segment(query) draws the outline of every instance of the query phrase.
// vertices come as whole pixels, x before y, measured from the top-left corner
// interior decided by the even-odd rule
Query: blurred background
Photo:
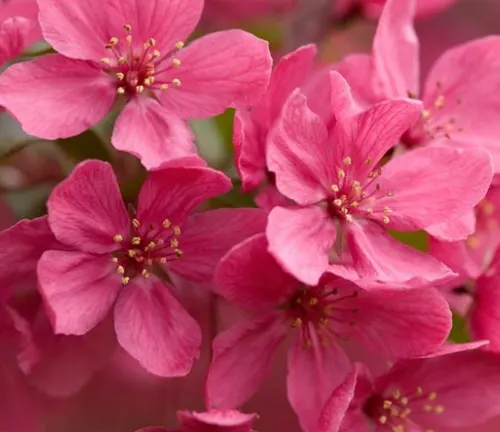
[[[30,387],[25,390],[34,402],[26,416],[39,415],[47,432],[130,432],[148,425],[175,426],[175,411],[179,409],[203,410],[203,382],[210,355],[210,339],[221,329],[238,319],[240,313],[197,287],[185,286],[181,293],[189,310],[206,331],[202,357],[188,377],[181,379],[161,379],[146,373],[120,349],[110,344],[110,355],[96,368],[96,372],[71,395],[48,396]],[[4,112],[0,116],[0,228],[6,228],[21,218],[31,218],[44,214],[46,199],[54,185],[64,178],[76,163],[85,158],[98,158],[112,162],[118,174],[125,197],[134,195],[145,172],[133,157],[115,152],[109,144],[113,115],[96,128],[76,137],[55,142],[42,142],[25,135],[11,116]],[[302,44],[316,42],[320,48],[320,63],[333,63],[349,53],[370,51],[377,13],[365,13],[340,1],[334,7],[333,0],[206,0],[205,15],[195,36],[225,28],[243,28],[269,41],[275,58]],[[421,60],[424,74],[442,52],[453,46],[475,38],[500,32],[500,0],[459,0],[446,9],[418,19],[416,26],[421,45]],[[286,401],[284,355],[276,360],[276,368],[265,386],[243,410],[259,412],[261,418],[256,425],[261,432],[300,432],[296,419]],[[226,171],[235,178],[231,138],[232,111],[214,119],[192,122],[201,154],[213,167]],[[11,0],[0,3],[0,16],[9,16],[14,9],[21,15],[36,16],[36,3],[28,0]],[[240,195],[236,191],[213,203],[213,207],[252,205],[251,197]],[[43,43],[38,43],[14,62],[47,51]],[[500,428],[498,419],[469,432],[497,432]],[[359,352],[355,356],[370,363],[374,370],[383,365],[383,361]],[[456,339],[462,339],[460,325],[457,321]],[[71,380],[71,370],[65,375]],[[314,13],[315,6],[322,12]]]

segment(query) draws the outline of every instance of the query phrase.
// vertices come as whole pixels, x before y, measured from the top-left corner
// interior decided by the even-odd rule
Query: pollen
[[[386,216],[385,215],[382,219],[382,222],[385,224],[389,224],[390,222],[390,218]]]
[[[181,65],[181,60],[176,58],[175,58],[172,60],[172,64],[176,67],[182,66]]]
[[[183,41],[180,41],[175,44],[176,49],[180,50],[180,49],[184,48],[185,45]]]
[[[181,85],[181,81],[178,79],[176,78],[172,80],[172,84],[177,87],[180,87]]]
[[[119,243],[123,241],[124,240],[122,235],[115,235],[113,239],[115,242]]]
[[[343,159],[343,163],[347,166],[348,166],[352,165],[352,161],[351,157],[347,156]]]

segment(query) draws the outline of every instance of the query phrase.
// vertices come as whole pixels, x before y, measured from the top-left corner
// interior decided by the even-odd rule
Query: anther
[[[401,396],[401,394],[400,390],[396,389],[395,391],[394,389],[393,395],[394,399],[398,400]]]
[[[117,74],[115,75],[117,79],[121,81],[125,78],[125,74],[121,72],[117,72],[119,73],[115,73]]]
[[[134,257],[137,255],[136,251],[132,249],[131,249],[127,251],[129,252],[128,253],[129,257],[133,258]]]
[[[124,64],[125,64],[127,60],[126,59],[125,57],[121,56],[118,59],[119,64],[123,65]]]
[[[168,89],[169,88],[168,84],[163,84],[160,86],[160,90],[164,91]]]
[[[145,269],[143,269],[141,273],[141,276],[147,278],[145,277],[149,277],[149,274],[147,270]]]
[[[109,45],[114,46],[116,46],[118,44],[119,40],[117,37],[111,37],[109,41]]]
[[[119,262],[118,258],[114,257],[110,260],[114,263],[118,263]]]
[[[409,401],[407,397],[403,397],[402,399],[401,397],[401,404],[403,405],[407,405]]]
[[[423,119],[425,119],[429,118],[431,114],[429,110],[424,109],[423,111],[422,109],[421,115]]]
[[[156,247],[156,243],[153,241],[152,241],[146,246],[145,251],[149,251],[155,248]]]
[[[172,63],[175,67],[179,67],[181,64],[181,60],[176,58],[175,57],[172,61]]]
[[[343,203],[341,199],[336,199],[333,201],[334,205],[335,205],[339,207],[342,206]]]
[[[145,78],[143,82],[145,83],[143,84],[150,86],[148,85],[152,85],[154,81],[154,77],[152,76],[148,76],[150,77]]]
[[[154,47],[156,44],[156,40],[153,38],[149,38],[151,39],[148,39],[147,43],[150,47]]]
[[[115,235],[113,239],[115,242],[119,243],[123,241],[123,236],[119,235]]]
[[[122,266],[118,266],[116,270],[117,273],[120,274],[124,274],[125,272],[125,268]]]
[[[354,181],[352,185],[352,186],[354,189],[358,189],[362,186],[361,185],[359,181]]]
[[[144,89],[144,86],[142,85],[138,85],[136,88],[136,92],[139,94],[143,93]]]
[[[118,87],[117,90],[117,94],[121,95],[125,94],[125,88],[121,87]]]
[[[141,241],[141,238],[139,237],[133,237],[132,240],[132,244],[135,245],[140,245]]]
[[[161,54],[159,50],[154,50],[152,54],[153,58],[157,58],[161,56]]]
[[[392,211],[389,207],[385,206],[383,211],[385,212],[383,213],[391,213]]]
[[[160,261],[161,264],[166,264],[167,262],[167,258],[165,257],[161,257],[159,261]]]
[[[182,41],[180,41],[175,44],[176,49],[180,50],[181,49],[185,46],[184,42]]]
[[[390,218],[386,216],[385,215],[382,219],[382,222],[385,224],[389,224],[390,222]]]
[[[444,412],[444,407],[440,405],[439,405],[435,407],[435,412],[438,414],[440,414]]]
[[[429,412],[433,411],[433,407],[430,405],[424,405],[423,409],[424,409],[425,412]]]
[[[176,86],[176,87],[180,87],[181,85],[181,81],[178,79],[176,78],[172,80],[172,84]]]
[[[341,179],[345,178],[345,171],[341,169],[338,169],[338,170],[337,174],[339,179]]]
[[[335,184],[331,186],[331,190],[334,192],[339,192],[339,190],[340,190],[338,185]]]
[[[179,236],[181,234],[181,230],[179,226],[175,226],[174,225],[173,230],[174,235]]]
[[[411,413],[412,412],[410,408],[405,408],[401,414],[401,418],[405,418],[409,416]]]
[[[177,249],[173,252],[175,252],[177,259],[181,258],[183,254],[182,250],[178,249]]]
[[[430,401],[434,401],[437,397],[437,393],[435,392],[433,392],[429,394],[428,399]]]
[[[138,219],[132,219],[132,224],[135,228],[139,228],[140,227],[140,223]]]
[[[423,394],[423,390],[422,387],[419,386],[418,388],[417,386],[416,393],[419,397],[420,396]]]
[[[104,64],[110,65],[111,64],[111,60],[108,58],[104,57],[100,59],[100,62]]]
[[[302,320],[301,318],[297,318],[293,320],[292,319],[291,326],[294,328],[296,328],[300,326],[301,324],[302,326]]]
[[[169,227],[170,229],[171,223],[169,219],[165,219],[162,224],[164,228],[168,229]]]
[[[443,95],[439,95],[434,104],[436,108],[441,109],[444,107],[444,97]]]
[[[343,159],[343,163],[348,166],[350,166],[352,164],[352,160],[351,157],[347,156]]]
[[[132,39],[133,40],[131,35],[127,35],[125,39],[126,39],[126,41],[130,44],[132,43]]]
[[[129,283],[130,279],[129,277],[123,277],[122,279],[122,283],[123,285],[127,285]]]
[[[125,31],[130,32],[132,31],[132,26],[128,24],[126,25],[124,25],[124,27]]]
[[[367,165],[370,165],[372,161],[370,158],[368,158],[365,160],[365,164]]]
[[[388,419],[387,416],[384,415],[380,417],[379,420],[380,424],[386,424]]]
[[[317,298],[313,297],[309,300],[309,305],[312,306],[313,306],[317,305],[319,301],[318,300]]]
[[[351,223],[353,222],[353,218],[352,215],[348,214],[344,216],[346,217],[345,218],[347,222]]]
[[[385,409],[389,409],[392,405],[392,401],[388,400],[385,400],[383,403],[384,410]]]
[[[170,246],[173,248],[177,248],[179,244],[178,240],[176,239],[172,239],[170,242]]]

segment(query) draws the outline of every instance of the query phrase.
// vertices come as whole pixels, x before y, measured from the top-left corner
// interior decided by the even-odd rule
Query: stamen
[[[123,241],[124,240],[122,235],[115,235],[113,239],[114,239],[115,242],[119,243]]]

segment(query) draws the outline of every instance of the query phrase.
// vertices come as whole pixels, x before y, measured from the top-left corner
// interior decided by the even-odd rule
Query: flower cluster
[[[36,432],[45,429],[44,400],[67,399],[81,392],[118,355],[149,377],[188,379],[200,362],[204,345],[210,346],[210,361],[201,373],[205,407],[188,403],[178,413],[177,432],[282,432],[284,427],[263,428],[258,415],[239,412],[261,411],[250,404],[277,367],[287,375],[282,383],[298,429],[308,432],[438,432],[447,428],[475,426],[500,414],[500,190],[497,179],[500,169],[500,98],[500,36],[471,41],[446,52],[435,62],[420,91],[419,49],[413,19],[448,6],[452,1],[379,0],[338,2],[331,14],[348,15],[359,9],[379,17],[371,54],[352,54],[333,64],[318,65],[316,44],[306,44],[273,62],[267,42],[243,30],[224,30],[187,40],[196,28],[204,10],[203,0],[25,0],[22,9],[7,11],[0,27],[0,61],[7,66],[0,76],[0,105],[36,140],[65,142],[104,122],[113,124],[107,154],[77,157],[70,169],[59,173],[39,217],[3,223],[0,239],[0,431]],[[234,167],[214,169],[197,152],[197,141],[188,121],[215,117],[229,108],[234,110],[233,133]],[[466,343],[451,343],[452,311],[466,323],[471,339]],[[9,63],[33,43],[43,39],[51,48],[27,60]],[[210,308],[225,324],[205,325],[197,318],[199,308]],[[428,246],[422,251],[401,240],[402,232],[425,236]],[[293,1],[266,5],[274,11],[293,8]],[[255,198],[245,206],[229,198],[235,190],[240,198]],[[165,424],[138,432],[165,432]]]

